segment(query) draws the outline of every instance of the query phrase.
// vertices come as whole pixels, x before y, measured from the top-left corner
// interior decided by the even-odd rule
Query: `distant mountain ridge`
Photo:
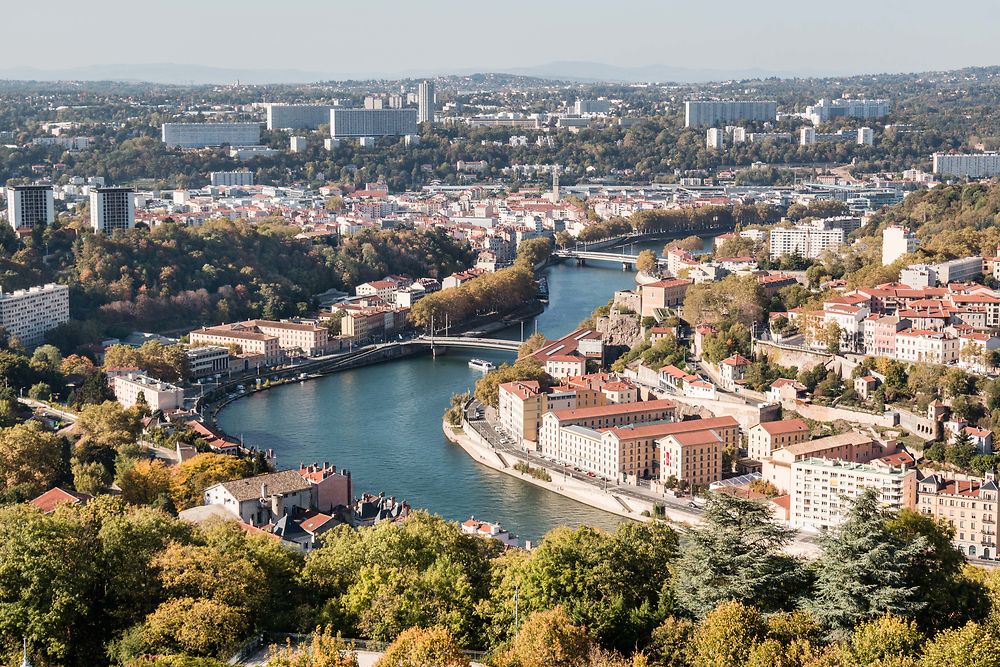
[[[132,64],[105,64],[53,69],[45,69],[25,66],[0,68],[0,80],[71,81],[119,81],[182,85],[202,85],[242,83],[255,85],[274,84],[300,84],[326,81],[413,78],[429,76],[466,75],[481,73],[507,74],[563,81],[588,82],[668,82],[687,83],[772,77],[821,76],[830,72],[777,72],[754,68],[739,70],[695,69],[655,64],[635,67],[626,67],[583,61],[561,61],[528,67],[496,68],[414,69],[394,73],[382,72],[327,72],[299,69],[230,68],[170,63]]]

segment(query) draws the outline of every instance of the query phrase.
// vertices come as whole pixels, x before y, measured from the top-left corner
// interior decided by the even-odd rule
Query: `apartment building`
[[[760,423],[752,427],[748,433],[748,458],[758,461],[762,461],[776,450],[808,440],[810,436],[810,430],[807,424],[800,419],[786,420]]]
[[[931,474],[918,481],[916,510],[923,514],[951,523],[955,531],[954,543],[966,556],[992,560],[997,558],[997,518],[1000,507],[998,500],[998,488],[994,477],[991,473],[981,480],[967,480],[947,479],[939,475]]]
[[[129,408],[139,403],[143,403],[152,411],[169,411],[183,408],[184,400],[184,390],[172,384],[164,382],[140,373],[129,373],[118,375],[111,379],[116,400],[125,408]]]
[[[250,171],[218,171],[210,173],[210,183],[212,187],[235,186],[254,186],[254,173]]]
[[[896,360],[911,362],[920,362],[932,364],[949,364],[957,361],[960,348],[960,340],[956,337],[942,331],[937,331],[911,328],[897,332],[895,339],[895,348],[893,356]]]
[[[513,436],[519,446],[532,448],[537,441],[542,418],[547,406],[546,393],[538,381],[516,381],[499,385],[498,414],[499,423],[504,432]]]
[[[937,153],[933,154],[933,165],[932,172],[938,175],[965,178],[990,178],[1000,175],[1000,153],[994,152],[973,154],[957,154]]]
[[[330,113],[333,109],[333,105],[309,104],[286,104],[268,103],[266,107],[266,121],[268,130],[283,129],[309,129],[314,130],[330,121]]]
[[[874,489],[883,505],[894,510],[915,507],[917,492],[917,470],[906,466],[875,465],[825,458],[810,458],[797,461],[792,465],[792,482],[790,492],[789,524],[793,528],[811,531],[821,531],[836,527],[843,521],[851,507],[851,501],[869,489]]]
[[[175,148],[194,149],[227,145],[232,146],[248,146],[260,144],[260,123],[163,123],[161,130],[162,142],[169,148]]]
[[[743,122],[764,121],[774,121],[777,114],[777,102],[761,100],[687,100],[685,104],[685,127],[694,128],[709,126],[725,126]]]
[[[53,224],[55,219],[53,189],[52,185],[18,185],[6,187],[7,209],[7,218],[8,222],[14,230],[33,228],[37,225],[47,226]]]
[[[429,122],[433,123],[434,119],[435,87],[433,82],[424,80],[418,86],[418,108],[417,123]]]
[[[876,459],[896,452],[897,445],[894,440],[880,440],[870,434],[853,431],[814,440],[806,440],[771,451],[770,455],[762,458],[762,467],[763,479],[771,483],[782,492],[790,492],[793,485],[793,466],[797,462],[809,459],[828,459],[859,463],[867,463]]]
[[[418,131],[417,127],[418,109],[375,109],[333,108],[330,112],[330,125],[331,137],[335,139],[369,137],[416,135]]]
[[[841,228],[823,228],[809,224],[788,228],[776,228],[771,230],[769,240],[769,252],[771,260],[777,260],[784,256],[798,255],[804,258],[818,258],[825,250],[837,248],[845,243],[845,231]]]
[[[135,228],[135,192],[130,188],[120,188],[108,187],[92,189],[90,193],[90,220],[91,226],[95,231],[109,234],[117,230],[125,230]]]
[[[873,99],[842,98],[838,99],[821,99],[815,104],[806,107],[805,115],[817,126],[836,118],[847,118],[870,119],[885,117],[889,114],[891,106],[889,101],[884,99]]]
[[[706,135],[706,147],[711,150],[721,150],[724,146],[724,141],[725,133],[723,129],[713,127],[708,129]]]
[[[893,225],[887,227],[883,230],[882,251],[882,264],[887,265],[891,264],[904,255],[915,252],[917,248],[917,241],[915,233],[905,227]]]
[[[0,324],[11,337],[15,337],[21,344],[30,349],[43,343],[45,333],[69,320],[69,289],[67,285],[47,284],[13,292],[4,292],[0,287]]]

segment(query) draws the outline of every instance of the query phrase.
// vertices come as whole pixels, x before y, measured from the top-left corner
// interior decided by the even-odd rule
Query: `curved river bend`
[[[280,468],[294,467],[300,463],[329,462],[352,472],[356,493],[382,491],[451,520],[464,520],[471,516],[499,523],[524,539],[536,541],[555,526],[588,524],[611,530],[623,519],[542,489],[474,462],[461,448],[446,441],[441,431],[441,419],[452,394],[471,389],[480,374],[467,366],[472,355],[498,364],[513,357],[503,352],[453,350],[441,357],[421,356],[338,373],[315,380],[280,387],[248,396],[227,406],[218,416],[219,426],[232,436],[242,436],[248,444],[274,448]],[[634,287],[634,275],[613,264],[597,264],[581,267],[561,263],[547,269],[551,305],[533,322],[525,322],[525,337],[535,328],[552,338],[564,335],[618,290]],[[660,250],[663,241],[637,247]],[[518,338],[520,330],[501,332],[507,337]]]

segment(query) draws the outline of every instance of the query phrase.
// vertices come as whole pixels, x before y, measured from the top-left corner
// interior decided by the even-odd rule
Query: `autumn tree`
[[[179,464],[174,471],[171,495],[175,506],[180,510],[202,504],[202,495],[205,489],[216,483],[234,480],[249,476],[252,471],[252,461],[225,454],[203,453],[195,456]]]
[[[63,438],[46,430],[39,421],[31,421],[13,427],[0,429],[0,480],[7,495],[12,498],[28,499],[48,489],[66,475],[66,466]]]
[[[117,483],[120,489],[123,500],[131,504],[146,505],[152,504],[162,497],[169,494],[172,484],[172,477],[170,472],[162,462],[157,460],[140,460],[134,461],[118,472]]]
[[[316,628],[306,643],[297,647],[288,646],[280,647],[272,647],[266,667],[358,667],[358,660],[350,645],[342,639],[339,633],[335,634],[330,626]]]
[[[523,624],[498,662],[502,667],[586,667],[586,661],[590,651],[590,643],[586,629],[582,626],[574,624],[561,607],[557,607],[550,610],[533,612],[525,618]]]
[[[440,667],[469,667],[469,660],[462,653],[460,647],[446,628],[438,626],[429,628],[411,628],[402,632],[389,646],[384,653],[375,663],[375,667],[414,667],[421,665]]]
[[[728,601],[721,604],[706,615],[694,632],[691,648],[691,667],[720,667],[724,665],[742,665],[747,664],[753,645],[766,636],[766,626],[763,618],[759,611],[738,601]]]
[[[650,250],[644,250],[639,253],[636,262],[636,270],[645,274],[655,274],[658,268],[657,258],[654,252]]]

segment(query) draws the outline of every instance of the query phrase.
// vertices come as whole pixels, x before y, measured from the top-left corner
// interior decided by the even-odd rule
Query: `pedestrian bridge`
[[[459,347],[517,352],[521,344],[520,341],[501,339],[484,338],[457,336],[422,336],[406,342],[410,344],[449,347]]]
[[[627,269],[635,267],[638,257],[637,255],[609,252],[577,250],[573,249],[562,249],[554,252],[553,256],[563,259],[575,259],[577,263],[582,265],[587,261],[603,261],[621,263],[623,269]],[[666,258],[657,257],[657,261],[660,266],[666,266],[667,262]]]

